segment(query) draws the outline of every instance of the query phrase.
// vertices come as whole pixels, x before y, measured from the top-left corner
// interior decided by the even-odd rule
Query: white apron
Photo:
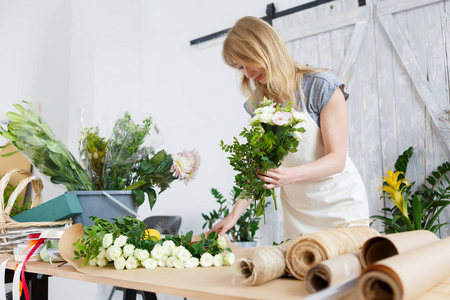
[[[298,182],[281,187],[280,191],[283,210],[283,218],[285,239],[292,238],[301,234],[331,228],[340,223],[369,218],[369,213],[367,197],[363,181],[351,159],[347,155],[345,167],[342,172],[317,181]],[[305,110],[305,121],[299,124],[307,130],[303,133],[297,152],[288,154],[282,163],[282,167],[294,167],[312,162],[324,156],[324,147],[320,128]]]

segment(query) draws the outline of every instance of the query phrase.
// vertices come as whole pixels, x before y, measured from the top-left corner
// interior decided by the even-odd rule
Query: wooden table
[[[147,270],[143,268],[132,270],[114,271],[113,273],[123,277],[122,279],[103,276],[94,276],[80,272],[70,265],[59,266],[41,261],[34,261],[26,263],[26,272],[30,274],[40,274],[116,286],[130,289],[201,299],[299,299],[308,295],[304,287],[304,283],[295,279],[287,278],[278,279],[258,287],[251,287],[239,285],[234,285],[231,283],[234,272],[234,267],[182,269],[164,268],[159,268],[152,270]],[[127,272],[131,274],[133,270],[141,273],[143,278],[140,282],[125,279]],[[11,257],[7,264],[8,269],[14,269],[15,263]],[[0,254],[0,262],[6,260],[10,255],[4,254]],[[97,268],[99,270],[108,272],[113,267]]]
[[[38,275],[53,276],[121,287],[133,290],[131,296],[135,296],[135,290],[166,294],[198,299],[270,299],[285,300],[306,298],[309,294],[305,291],[304,283],[292,278],[283,278],[272,281],[260,286],[253,287],[231,284],[235,267],[206,268],[184,269],[160,268],[149,270],[142,268],[135,270],[114,271],[116,278],[105,276],[94,276],[80,272],[71,265],[56,266],[42,261],[27,262],[26,271],[36,283],[40,282],[45,286],[47,280]],[[443,282],[416,300],[427,300],[450,299],[450,277]],[[129,271],[136,271],[142,273],[143,279],[139,282],[126,279]],[[13,270],[15,265],[12,257],[7,264],[8,269]],[[12,255],[0,254],[0,263]],[[45,293],[32,299],[47,299]],[[97,268],[110,274],[110,268]],[[354,293],[345,299],[358,299]]]

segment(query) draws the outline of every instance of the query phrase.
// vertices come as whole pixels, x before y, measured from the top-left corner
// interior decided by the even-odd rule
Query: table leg
[[[123,300],[136,300],[136,296],[137,294],[136,290],[132,289],[125,289],[123,292]]]
[[[33,273],[26,273],[27,280],[29,284],[30,295],[30,299],[37,300],[48,300],[48,275],[37,274]]]

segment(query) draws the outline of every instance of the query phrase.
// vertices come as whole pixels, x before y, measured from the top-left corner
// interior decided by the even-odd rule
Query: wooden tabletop
[[[199,299],[301,299],[309,296],[302,281],[291,278],[280,278],[259,286],[246,286],[233,284],[234,267],[197,268],[191,269],[158,268],[151,270],[140,268],[132,270],[115,271],[111,265],[104,268],[94,267],[98,273],[94,275],[83,273],[68,264],[60,266],[41,261],[27,262],[26,268],[27,272],[72,279],[133,289]],[[450,299],[450,277],[420,297],[416,300],[431,300]],[[7,269],[14,269],[15,264],[14,258],[8,254],[0,254],[0,263],[9,258]],[[355,292],[345,299],[357,299]]]
[[[233,285],[232,280],[234,273],[234,267],[220,267],[185,269],[159,268],[151,270],[140,268],[133,270],[116,271],[110,266],[104,268],[94,267],[98,272],[95,276],[80,272],[70,265],[57,266],[43,261],[34,261],[26,263],[26,272],[35,273],[115,286],[158,293],[180,296],[198,299],[299,299],[308,295],[304,286],[303,282],[290,278],[281,278],[257,287],[251,287],[239,285]],[[14,269],[15,263],[11,257],[7,264],[7,269]],[[8,259],[12,255],[0,254],[0,262]],[[88,266],[85,268],[94,268]]]

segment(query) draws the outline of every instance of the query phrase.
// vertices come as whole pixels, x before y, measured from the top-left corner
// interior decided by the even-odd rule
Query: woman
[[[265,182],[267,189],[280,187],[285,238],[291,238],[300,234],[330,228],[340,223],[368,218],[368,202],[363,182],[355,166],[347,155],[347,114],[345,101],[349,96],[342,82],[331,73],[323,69],[313,68],[296,63],[291,57],[284,42],[269,24],[257,18],[245,17],[238,21],[228,34],[223,46],[223,58],[226,63],[242,72],[241,90],[250,97],[243,107],[251,114],[255,103],[259,103],[264,96],[278,103],[294,102],[298,109],[305,113],[306,121],[300,124],[306,129],[296,153],[290,153],[279,168],[268,170],[266,174],[259,174],[258,177]],[[211,229],[223,234],[233,226],[251,202],[245,199],[239,199],[232,211],[228,216]]]

